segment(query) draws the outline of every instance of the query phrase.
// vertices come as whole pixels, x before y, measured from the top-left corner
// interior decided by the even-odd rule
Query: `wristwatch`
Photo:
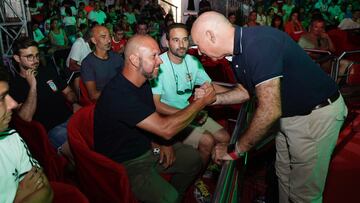
[[[227,152],[232,159],[235,160],[245,155],[245,152],[241,152],[237,145],[237,141],[236,143],[230,144],[227,146]]]

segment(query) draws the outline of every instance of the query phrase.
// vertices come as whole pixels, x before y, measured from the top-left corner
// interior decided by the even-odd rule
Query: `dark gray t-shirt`
[[[110,51],[109,51],[108,55],[109,55],[108,59],[104,60],[99,58],[95,56],[93,52],[89,54],[88,55],[82,62],[81,67],[81,77],[84,82],[91,81],[95,81],[97,90],[101,91],[104,87],[123,67],[123,60],[122,56],[114,52]]]

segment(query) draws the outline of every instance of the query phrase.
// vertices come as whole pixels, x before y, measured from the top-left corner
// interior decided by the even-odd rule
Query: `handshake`
[[[207,105],[212,104],[216,101],[216,93],[214,88],[212,84],[208,82],[206,82],[198,88],[195,89],[194,100],[194,101],[201,100]]]

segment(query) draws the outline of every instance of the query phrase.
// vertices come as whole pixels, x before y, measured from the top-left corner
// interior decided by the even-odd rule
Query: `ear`
[[[138,68],[139,66],[140,61],[139,60],[139,56],[134,54],[132,54],[129,56],[129,60],[134,67]]]
[[[94,37],[92,37],[90,38],[92,43],[95,45],[96,45],[96,41]]]
[[[216,41],[215,35],[213,31],[209,30],[208,29],[205,33],[206,38],[208,39],[213,43],[217,42]]]
[[[165,41],[167,47],[169,48],[169,40],[167,38]]]
[[[20,63],[20,59],[19,55],[13,55],[14,60],[19,63]]]

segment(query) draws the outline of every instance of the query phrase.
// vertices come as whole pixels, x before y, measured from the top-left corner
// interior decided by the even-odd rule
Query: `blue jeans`
[[[68,120],[56,126],[48,132],[48,136],[50,141],[53,146],[57,149],[64,144],[67,140],[67,128]]]

